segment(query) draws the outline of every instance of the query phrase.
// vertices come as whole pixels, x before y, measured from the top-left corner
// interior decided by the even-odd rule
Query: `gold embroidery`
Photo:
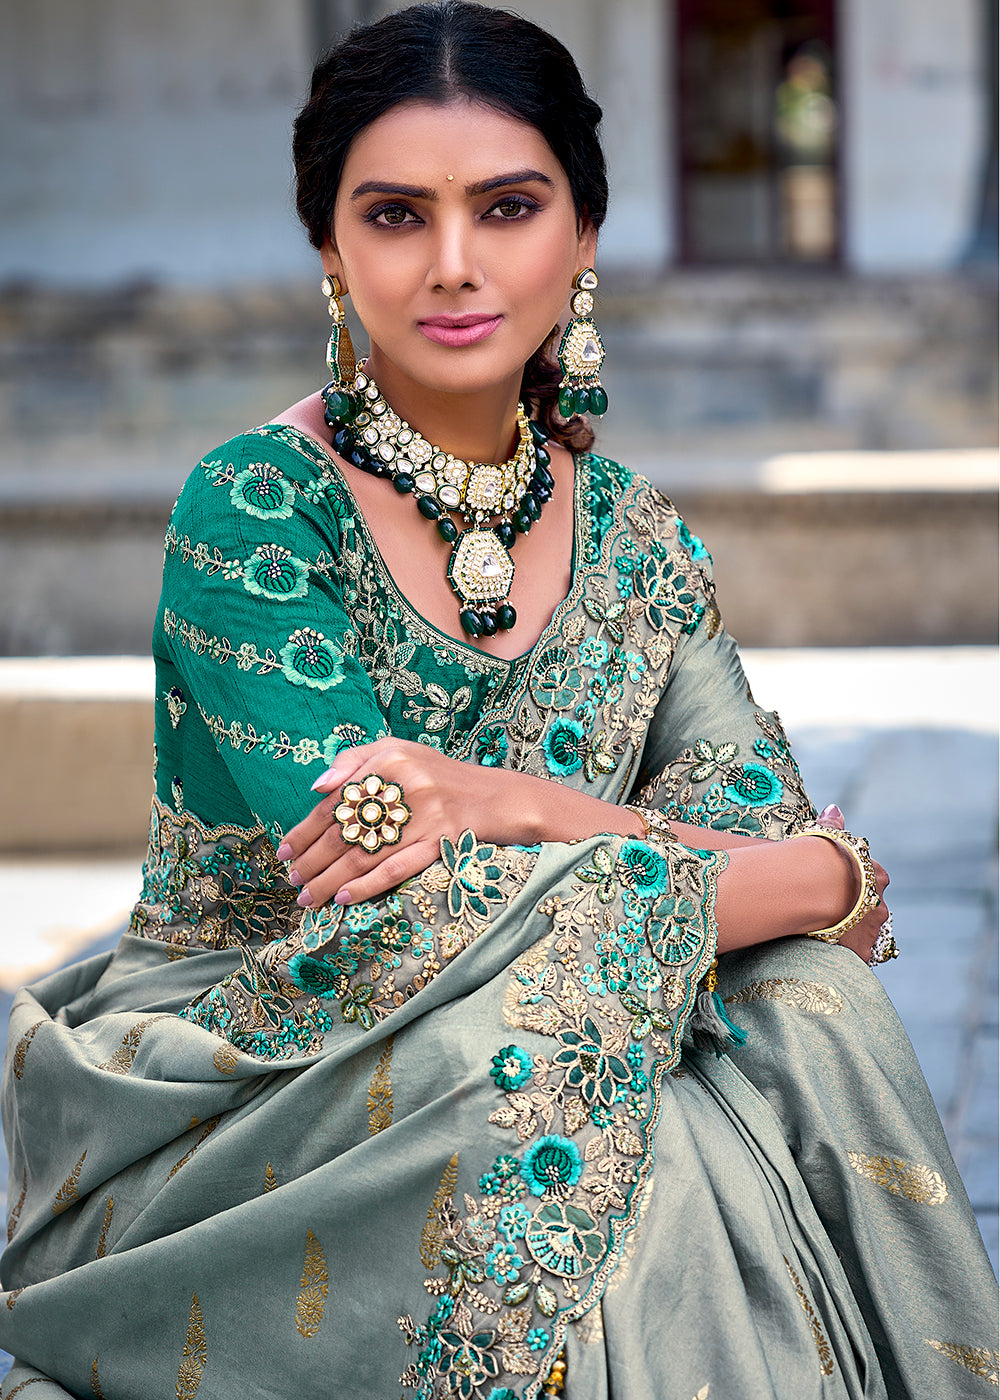
[[[27,1379],[18,1384],[9,1394],[6,1400],[12,1400],[24,1389],[28,1386],[38,1383],[48,1378],[41,1376],[36,1376]]]
[[[278,1183],[270,1161],[266,1165],[264,1192],[265,1194],[278,1188]]]
[[[391,1078],[391,1066],[394,1038],[389,1037],[381,1053],[368,1090],[367,1104],[369,1119],[369,1132],[372,1137],[392,1124],[393,1104]]]
[[[693,1399],[694,1400],[709,1400],[710,1390],[710,1384],[707,1384],[702,1387]],[[713,635],[711,632],[709,635]]]
[[[137,1023],[127,1031],[120,1046],[113,1056],[105,1063],[98,1065],[99,1069],[119,1075],[127,1075],[131,1069],[144,1033],[149,1026],[163,1017],[153,1016]]]
[[[98,1367],[98,1358],[95,1357],[92,1365],[91,1380],[91,1387],[95,1400],[106,1400],[100,1383]]]
[[[114,1205],[113,1196],[109,1194],[104,1220],[97,1247],[96,1258],[100,1258],[105,1257],[108,1234],[112,1219]]]
[[[72,1171],[57,1194],[52,1209],[54,1214],[58,1215],[70,1207],[79,1196],[78,1187],[79,1179],[86,1154],[85,1150]]]
[[[213,1057],[213,1062],[217,1070],[224,1074],[229,1075],[233,1074],[239,1061],[239,1053],[236,1048],[225,1041],[216,1051]]]
[[[751,1002],[757,1000],[772,1000],[801,1011],[827,1015],[842,1013],[843,1007],[843,997],[835,987],[819,983],[790,977],[786,978],[771,978],[751,983],[724,999],[726,1004]]]
[[[26,1198],[27,1186],[27,1172],[25,1167],[23,1174],[21,1194],[9,1214],[7,1226],[7,1241],[10,1242],[17,1227],[22,1209]]]
[[[205,1122],[199,1139],[194,1145],[175,1165],[170,1171],[168,1179],[173,1177],[191,1158],[197,1150],[216,1128],[221,1119],[221,1115],[216,1115]],[[197,1126],[198,1120],[194,1119],[190,1127]]]
[[[11,1291],[6,1300],[7,1308],[12,1311],[18,1298],[25,1289],[22,1287]]]
[[[38,1029],[44,1022],[40,1021],[32,1025],[19,1041],[13,1057],[12,1068],[15,1077],[19,1079],[23,1076],[26,1055],[28,1048]]]
[[[203,1371],[207,1362],[207,1346],[203,1323],[203,1317],[197,1294],[193,1294],[185,1345],[176,1383],[176,1400],[192,1400],[199,1388]]]
[[[303,1271],[296,1308],[296,1326],[300,1334],[307,1338],[315,1336],[323,1318],[328,1290],[328,1273],[324,1250],[310,1228],[307,1232]]]
[[[427,1213],[427,1219],[422,1230],[419,1251],[421,1261],[428,1270],[435,1268],[439,1262],[444,1241],[439,1214],[447,1199],[452,1196],[457,1185],[458,1157],[457,1153],[452,1156],[446,1167]]]
[[[851,1166],[859,1175],[882,1187],[891,1194],[904,1197],[912,1202],[928,1205],[942,1204],[948,1197],[948,1188],[942,1176],[928,1166],[899,1159],[848,1150],[847,1156]]]
[[[928,1344],[957,1364],[964,1367],[973,1374],[1000,1388],[1000,1353],[985,1348],[968,1346],[929,1339],[924,1339]]]
[[[786,1256],[782,1256],[800,1303],[806,1315],[819,1356],[822,1374],[828,1376],[833,1374],[834,1363],[831,1351],[809,1299],[796,1272]]]

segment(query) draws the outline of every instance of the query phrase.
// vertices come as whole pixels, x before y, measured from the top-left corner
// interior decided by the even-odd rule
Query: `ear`
[[[598,237],[597,230],[585,214],[581,224],[578,242],[578,263],[580,267],[595,267]]]
[[[337,277],[343,294],[347,295],[349,290],[342,262],[332,241],[326,240],[320,250],[324,272],[328,275]]]

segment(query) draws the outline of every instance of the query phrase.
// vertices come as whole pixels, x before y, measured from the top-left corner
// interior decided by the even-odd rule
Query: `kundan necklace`
[[[517,613],[509,601],[515,568],[510,552],[519,534],[527,533],[552,495],[554,485],[545,444],[548,435],[534,422],[529,420],[521,403],[517,408],[518,446],[513,456],[501,465],[467,462],[435,446],[391,409],[372,378],[360,368],[349,392],[330,383],[323,392],[326,422],[333,431],[333,447],[343,458],[362,470],[390,480],[398,493],[413,493],[417,508],[451,547],[446,576],[460,603],[459,620],[466,634],[475,637],[513,628]],[[469,527],[460,531],[447,512],[457,511]]]

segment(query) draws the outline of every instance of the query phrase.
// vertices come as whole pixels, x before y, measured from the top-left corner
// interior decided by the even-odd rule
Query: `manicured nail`
[[[292,848],[287,842],[283,842],[277,849],[275,853],[278,860],[283,861],[290,859],[293,854]]]
[[[351,898],[349,888],[343,887],[334,895],[334,902],[342,906],[350,903]]]
[[[313,898],[307,889],[303,889],[299,894],[296,902],[300,907],[307,908],[313,905]]]
[[[297,886],[303,884],[302,878],[297,871],[293,869],[289,873],[288,877],[289,883]]]
[[[311,786],[311,790],[315,791],[319,789],[329,782],[333,782],[338,775],[338,771],[335,765],[324,772]]]
[[[829,804],[819,814],[820,819],[825,819],[833,817],[841,817],[842,813],[836,804]]]

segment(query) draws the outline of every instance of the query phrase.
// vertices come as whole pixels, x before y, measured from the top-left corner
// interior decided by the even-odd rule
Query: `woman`
[[[578,1397],[940,1397],[988,1390],[989,1276],[964,1194],[909,1047],[865,961],[890,949],[883,872],[829,811],[818,826],[776,717],[755,707],[715,607],[705,551],[648,483],[593,455],[581,412],[604,409],[592,268],[607,195],[594,106],[563,47],[522,19],[453,1],[400,12],[351,36],[319,65],[294,138],[302,218],[322,257],[334,326],[329,388],[206,457],[183,490],[170,524],[157,635],[157,784],[145,888],[120,949],[23,992],[14,1012],[6,1103],[13,1189],[0,1343],[19,1357],[5,1393],[124,1396],[374,1396]],[[342,318],[348,292],[372,343],[358,373]],[[548,352],[568,294],[572,313],[555,372]]]

